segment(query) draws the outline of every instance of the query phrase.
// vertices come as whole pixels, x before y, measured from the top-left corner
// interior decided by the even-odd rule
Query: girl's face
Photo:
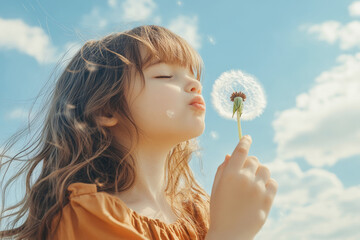
[[[131,79],[132,85],[130,99],[128,99],[130,107],[132,113],[136,124],[153,140],[160,143],[162,142],[173,145],[198,136],[203,133],[205,126],[205,110],[200,110],[189,104],[194,97],[200,95],[202,87],[200,82],[192,75],[189,69],[176,65],[160,62],[143,69],[145,80],[145,86],[142,92],[140,92],[142,86],[139,73]]]

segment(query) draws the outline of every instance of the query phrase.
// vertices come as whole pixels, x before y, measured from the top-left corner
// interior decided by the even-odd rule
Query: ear
[[[100,116],[99,115],[98,120],[100,124],[101,125],[105,127],[111,127],[115,126],[118,122],[118,119],[114,116],[108,117],[104,116]]]

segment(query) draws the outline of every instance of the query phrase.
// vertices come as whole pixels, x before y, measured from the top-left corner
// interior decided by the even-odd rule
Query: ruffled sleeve
[[[70,192],[69,201],[63,208],[58,228],[57,228],[53,239],[59,240],[62,239],[73,240],[88,239],[105,239],[109,240],[116,239],[128,239],[139,240],[150,239],[175,240],[200,239],[196,235],[194,229],[185,222],[179,219],[175,223],[167,224],[159,220],[140,215],[138,213],[127,207],[125,203],[118,198],[104,192],[97,192],[96,184],[74,183],[67,188]]]

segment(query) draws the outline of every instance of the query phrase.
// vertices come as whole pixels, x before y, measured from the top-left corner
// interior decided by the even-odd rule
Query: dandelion
[[[241,115],[239,111],[238,112],[242,120],[251,120],[261,115],[263,112],[267,104],[264,90],[260,83],[256,79],[255,77],[239,70],[231,70],[220,75],[220,76],[214,83],[212,93],[211,92],[213,106],[220,116],[237,121],[237,119],[233,118],[234,114],[234,107],[238,110],[241,100],[242,102]],[[239,136],[241,139],[240,119],[238,120]],[[231,101],[233,96],[234,103]],[[239,97],[237,101],[237,97]]]

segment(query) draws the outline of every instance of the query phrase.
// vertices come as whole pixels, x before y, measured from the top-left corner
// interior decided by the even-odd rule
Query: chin
[[[202,135],[204,131],[204,128],[198,128],[195,130],[193,129],[186,132],[184,131],[181,133],[182,137],[183,138],[179,139],[179,142],[182,142],[196,138]]]
[[[193,138],[198,137],[202,135],[205,129],[205,123],[201,128],[197,128],[196,131],[193,132],[194,136]]]

